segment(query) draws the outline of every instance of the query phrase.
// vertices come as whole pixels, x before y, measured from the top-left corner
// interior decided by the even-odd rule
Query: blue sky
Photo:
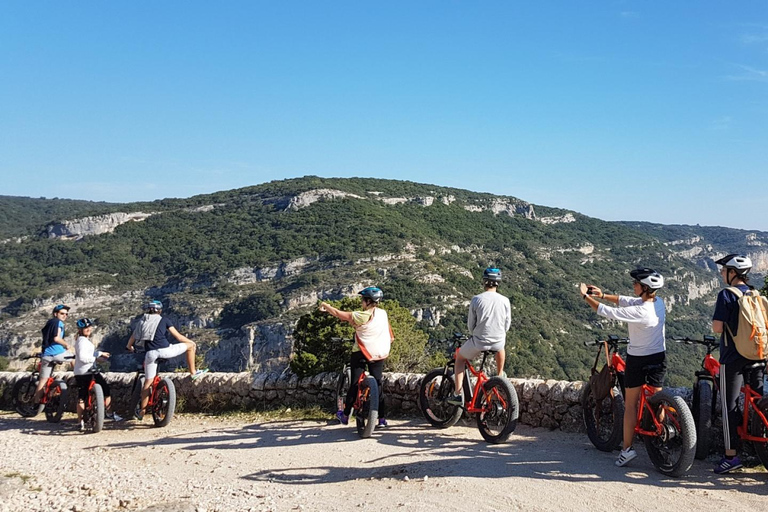
[[[768,1],[728,2],[612,1],[599,2],[425,1],[412,2],[276,2],[3,2],[0,6],[0,194],[126,201],[188,196],[306,175],[403,179],[515,196],[534,203],[567,208],[604,219],[729,226],[768,231]]]

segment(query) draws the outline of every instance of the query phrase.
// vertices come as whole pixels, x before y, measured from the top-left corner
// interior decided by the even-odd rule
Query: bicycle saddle
[[[743,375],[744,374],[748,372],[750,372],[754,370],[763,369],[766,367],[766,361],[755,361],[755,362],[742,368],[739,373]]]

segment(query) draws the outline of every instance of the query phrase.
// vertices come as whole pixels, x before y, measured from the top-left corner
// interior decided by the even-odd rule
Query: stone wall
[[[301,379],[294,375],[275,373],[209,373],[194,382],[186,373],[163,373],[162,377],[168,377],[174,382],[178,397],[178,408],[185,411],[216,412],[235,409],[271,409],[317,405],[333,411],[338,374],[326,373]],[[582,416],[580,402],[582,382],[512,379],[520,401],[520,422],[524,424],[568,431],[582,431]],[[418,390],[423,375],[418,374],[384,373],[384,390],[392,414],[418,415]],[[116,411],[127,414],[135,373],[106,373],[105,378],[111,387]],[[0,372],[0,407],[7,410],[12,409],[11,391],[15,382],[28,374],[21,372]],[[69,410],[74,411],[76,393],[72,372],[57,373],[55,377],[70,381]]]

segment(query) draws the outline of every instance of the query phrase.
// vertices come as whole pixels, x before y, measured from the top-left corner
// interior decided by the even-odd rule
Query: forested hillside
[[[592,357],[581,341],[623,330],[596,317],[577,295],[576,283],[587,280],[613,292],[630,293],[629,269],[639,265],[655,267],[667,277],[668,334],[700,335],[706,332],[718,281],[710,266],[712,253],[681,251],[677,240],[697,236],[695,229],[607,222],[563,210],[531,205],[520,199],[401,181],[307,177],[184,199],[117,205],[57,200],[0,198],[0,209],[13,211],[13,217],[2,217],[0,233],[27,238],[0,243],[0,302],[3,324],[0,330],[0,354],[14,354],[30,343],[50,303],[66,299],[78,303],[78,314],[97,316],[104,327],[102,334],[118,348],[127,323],[145,297],[156,297],[205,344],[212,367],[227,368],[238,356],[246,326],[254,323],[265,332],[265,325],[291,325],[321,299],[339,299],[366,285],[376,284],[420,319],[419,326],[435,338],[463,327],[468,299],[481,290],[480,277],[484,266],[497,265],[505,275],[501,290],[512,300],[514,322],[508,337],[508,372],[513,375],[576,379],[585,377]],[[117,225],[112,232],[97,235],[79,234],[77,241],[42,236],[53,222],[103,215],[117,212],[146,214],[144,220]],[[671,384],[687,382],[699,360],[690,348],[671,347]],[[766,240],[766,234],[724,230],[718,237],[724,253],[728,245]],[[253,339],[246,351],[241,368],[254,364]]]

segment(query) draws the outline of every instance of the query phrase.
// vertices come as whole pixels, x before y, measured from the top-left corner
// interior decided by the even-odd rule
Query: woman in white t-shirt
[[[616,466],[624,466],[636,457],[637,453],[632,447],[637,419],[637,408],[643,384],[647,384],[657,391],[661,390],[666,372],[665,339],[665,306],[663,300],[656,296],[656,292],[663,287],[664,279],[659,273],[649,268],[639,268],[630,272],[633,282],[634,297],[615,295],[606,295],[599,287],[582,283],[580,287],[581,295],[599,316],[628,323],[629,340],[625,374],[625,408],[623,426],[623,448],[616,462]],[[614,303],[619,307],[608,306],[597,301],[596,297]]]

